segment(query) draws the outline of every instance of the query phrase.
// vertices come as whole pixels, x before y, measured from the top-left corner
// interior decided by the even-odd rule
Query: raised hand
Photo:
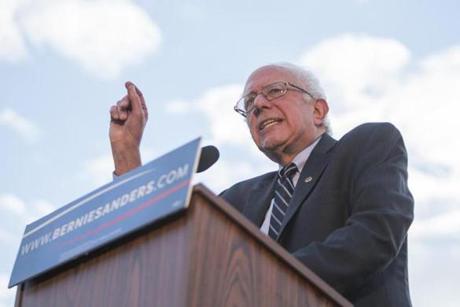
[[[121,175],[128,171],[141,165],[141,160],[139,148],[145,126],[148,119],[148,112],[143,95],[139,89],[131,82],[126,82],[125,85],[128,94],[111,107],[110,112],[111,117],[109,135],[115,167],[115,175]]]

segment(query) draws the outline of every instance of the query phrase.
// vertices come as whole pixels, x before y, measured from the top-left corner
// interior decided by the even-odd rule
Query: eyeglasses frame
[[[246,111],[245,111],[241,108],[238,107],[239,104],[241,100],[250,95],[251,95],[255,94],[254,99],[260,94],[262,94],[267,101],[272,101],[279,98],[284,96],[290,90],[297,90],[309,96],[313,99],[316,99],[311,93],[304,89],[292,83],[285,81],[279,81],[271,83],[265,86],[258,92],[254,93],[250,93],[244,96],[243,96],[239,99],[234,107],[234,110],[241,115],[246,118],[256,107],[253,105],[250,110]],[[286,87],[286,91],[281,95],[277,97],[273,98],[268,98],[264,92],[264,89],[278,83],[283,83]]]

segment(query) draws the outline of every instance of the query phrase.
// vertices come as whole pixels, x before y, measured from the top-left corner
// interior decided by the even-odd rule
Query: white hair
[[[282,69],[286,70],[294,76],[298,80],[313,97],[313,98],[327,100],[325,92],[320,83],[317,77],[311,71],[299,66],[286,62],[270,64],[268,66],[278,67]],[[331,133],[331,129],[329,119],[327,115],[323,122],[323,125],[327,133]]]
[[[305,89],[316,99],[322,99],[326,100],[326,95],[317,77],[309,70],[303,68],[299,66],[286,62],[277,63],[267,65],[272,66],[279,67],[286,70],[293,75],[306,87]]]

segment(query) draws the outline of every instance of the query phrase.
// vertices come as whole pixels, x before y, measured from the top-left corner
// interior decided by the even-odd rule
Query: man
[[[220,195],[281,245],[357,306],[410,306],[407,266],[407,231],[413,218],[413,200],[407,186],[407,157],[401,134],[390,124],[364,124],[352,130],[338,141],[329,136],[326,118],[329,108],[323,92],[315,78],[310,73],[290,64],[278,64],[261,67],[251,74],[246,83],[242,97],[234,109],[245,117],[254,142],[266,156],[280,165],[280,171],[262,175],[236,184]],[[110,134],[116,175],[140,165],[139,144],[147,117],[147,110],[141,93],[133,84],[127,83],[128,94],[111,109],[111,123]]]

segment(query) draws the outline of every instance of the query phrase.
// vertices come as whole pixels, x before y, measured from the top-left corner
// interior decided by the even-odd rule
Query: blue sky
[[[453,306],[460,288],[458,284],[460,249],[460,162],[459,121],[460,39],[458,35],[460,8],[458,1],[375,1],[371,0],[325,1],[233,1],[25,0],[0,0],[0,137],[2,141],[0,156],[2,175],[0,179],[0,241],[4,251],[0,256],[0,306],[11,306],[15,290],[5,290],[25,224],[111,180],[112,165],[108,137],[108,108],[124,95],[123,81],[132,80],[144,91],[150,112],[142,149],[145,162],[200,135],[206,144],[215,144],[221,150],[221,159],[210,171],[196,178],[217,192],[239,180],[277,168],[253,146],[243,121],[232,109],[248,74],[260,65],[286,61],[307,67],[316,73],[322,82],[331,108],[330,119],[334,136],[338,138],[354,126],[367,121],[391,121],[403,132],[409,154],[410,186],[416,200],[416,218],[409,234],[411,294],[415,306]]]

